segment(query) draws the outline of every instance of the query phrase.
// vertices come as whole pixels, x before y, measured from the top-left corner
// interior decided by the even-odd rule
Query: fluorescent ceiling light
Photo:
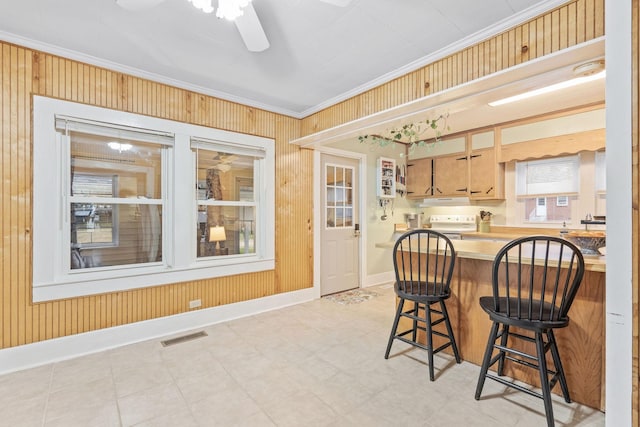
[[[563,89],[586,83],[606,77],[606,71],[604,70],[598,73],[582,77],[575,78],[548,86],[533,90],[495,101],[489,103],[488,105],[493,107],[498,106],[544,94]]]

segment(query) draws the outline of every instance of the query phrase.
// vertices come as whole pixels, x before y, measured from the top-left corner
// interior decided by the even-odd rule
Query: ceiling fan
[[[258,16],[252,5],[251,0],[218,0],[218,9],[216,16],[234,21],[237,28],[248,50],[252,52],[260,52],[266,50],[270,45]],[[153,7],[161,3],[166,0],[116,0],[116,3],[121,7],[127,10],[141,10]],[[187,0],[197,8],[206,13],[212,13],[215,8],[211,5],[212,0]],[[345,7],[353,0],[318,0],[326,3],[341,7]],[[231,10],[231,14],[224,14]]]

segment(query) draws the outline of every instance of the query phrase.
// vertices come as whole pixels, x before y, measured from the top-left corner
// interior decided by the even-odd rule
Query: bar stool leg
[[[498,328],[499,324],[494,321],[489,336],[482,364],[477,386],[475,394],[475,399],[479,401],[485,381],[494,347],[495,341],[497,337]]]
[[[433,356],[433,352],[432,321],[430,303],[426,302],[425,305],[426,332],[428,352],[428,356],[429,370],[430,380],[434,381],[435,377],[434,375]]]
[[[538,360],[539,371],[541,383],[541,387],[548,427],[554,427],[555,423],[554,421],[552,403],[546,360],[545,344],[541,332],[536,332],[535,335],[536,344]]]
[[[508,341],[509,329],[509,325],[502,325],[502,332],[500,345],[503,347],[506,347]],[[504,363],[505,359],[506,352],[500,349],[500,358],[498,362],[498,366],[497,373],[499,376],[503,376]]]
[[[414,302],[413,316],[414,316],[412,324],[413,331],[412,334],[412,338],[413,342],[417,342],[418,321],[417,319],[419,315],[420,304],[418,302]]]
[[[556,372],[563,394],[566,403],[571,403],[568,387],[566,381],[565,373],[562,365],[553,330],[551,328],[547,333],[548,340],[554,363]]]
[[[389,339],[387,347],[385,354],[385,359],[388,359],[392,344],[396,334],[399,321],[401,315],[405,299],[401,298],[397,308]]]
[[[461,363],[461,361],[453,332],[449,318],[448,312],[445,304],[443,300],[440,300],[440,304],[441,310],[444,316],[445,324],[455,357],[457,363]]]

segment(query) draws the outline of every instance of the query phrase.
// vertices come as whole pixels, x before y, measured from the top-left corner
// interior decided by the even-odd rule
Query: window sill
[[[250,260],[244,259],[242,263],[238,263],[236,258],[227,260],[221,259],[205,263],[199,262],[192,266],[181,268],[166,268],[149,270],[149,268],[141,269],[121,277],[97,277],[94,273],[90,279],[85,274],[79,275],[70,275],[61,280],[50,283],[33,283],[33,303],[108,293],[126,291],[142,288],[188,281],[273,270],[275,266],[275,259],[258,259]]]

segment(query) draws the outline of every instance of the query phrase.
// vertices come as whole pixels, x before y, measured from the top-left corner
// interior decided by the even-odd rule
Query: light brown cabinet
[[[410,160],[407,163],[406,188],[407,192],[407,198],[412,199],[423,199],[432,196],[432,172],[433,170],[431,158],[424,158],[420,159]]]
[[[503,187],[502,182],[504,178],[504,165],[497,164],[494,148],[485,149],[472,151],[469,156],[469,197],[475,199],[494,199],[503,197]]]
[[[408,192],[407,197],[411,199],[422,199],[430,197],[446,197],[467,196],[472,199],[481,200],[500,199],[504,198],[504,163],[498,163],[496,147],[500,145],[496,140],[496,133],[493,129],[467,133],[461,136],[442,143],[438,150],[434,150],[432,157],[409,160],[406,183]]]
[[[438,157],[434,158],[433,167],[433,183],[434,189],[433,196],[438,197],[463,196],[468,195],[468,158],[466,154],[462,153],[453,155]]]

